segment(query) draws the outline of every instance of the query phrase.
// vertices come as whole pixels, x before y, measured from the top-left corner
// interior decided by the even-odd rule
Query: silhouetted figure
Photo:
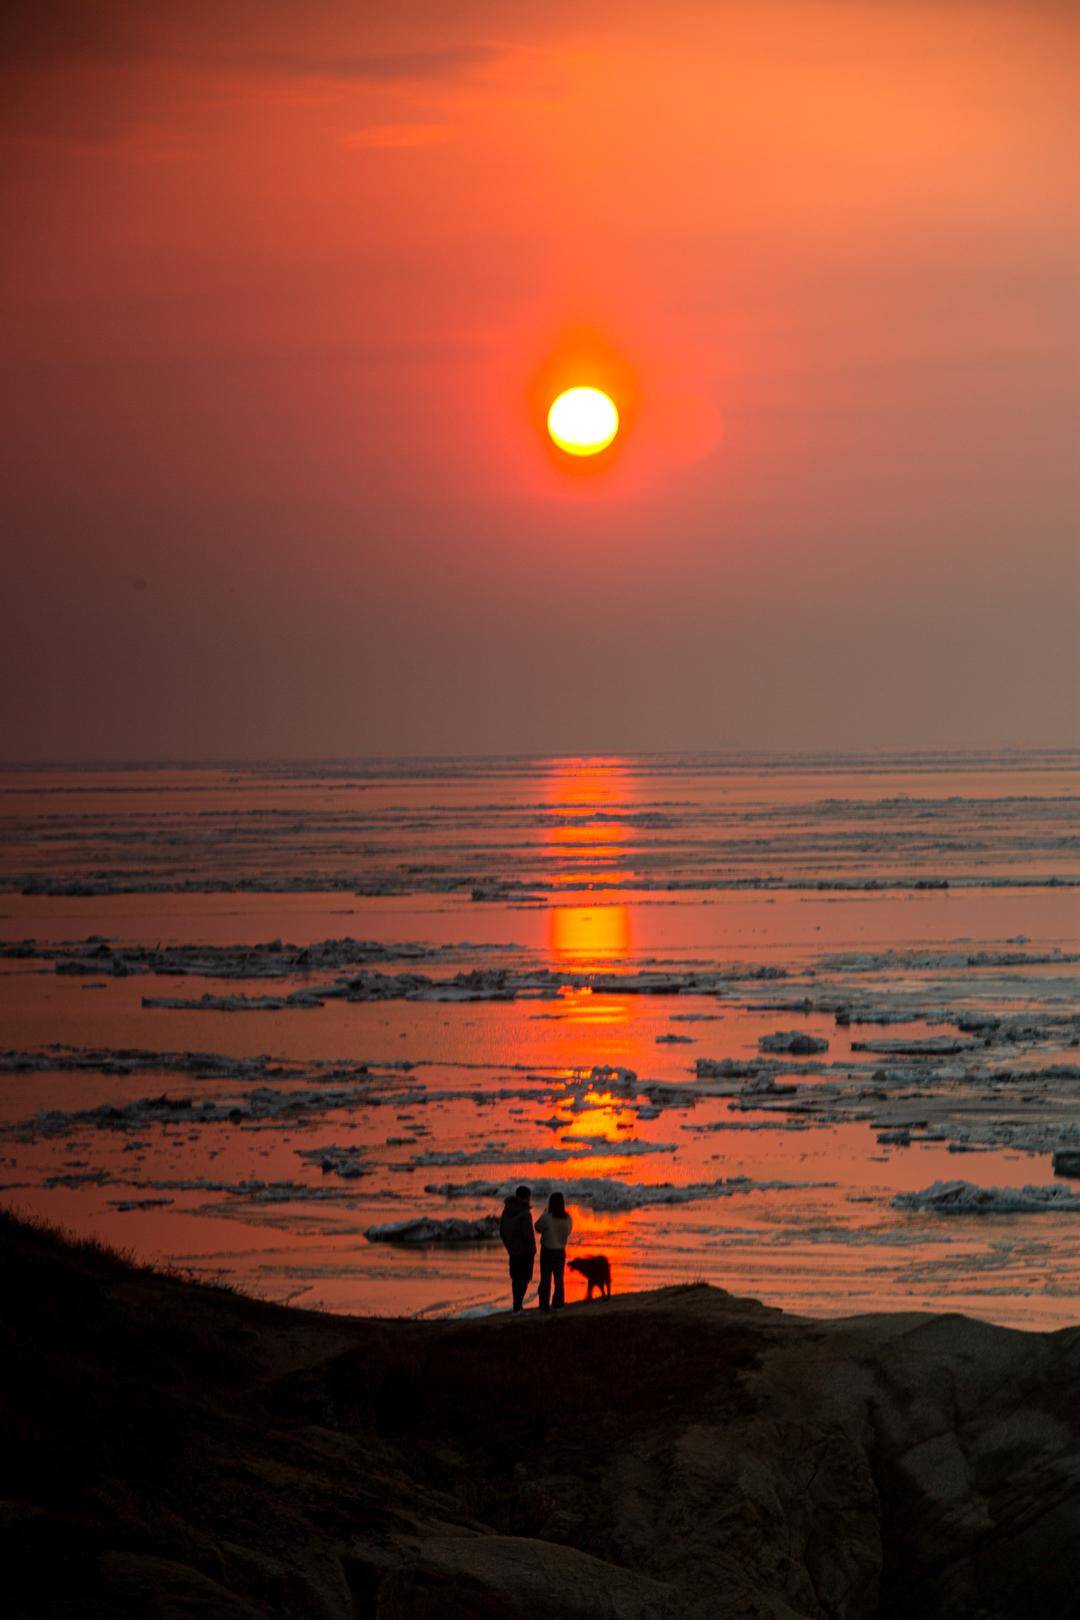
[[[611,1296],[611,1275],[609,1261],[605,1256],[576,1259],[570,1262],[570,1268],[578,1272],[586,1278],[588,1284],[587,1299],[592,1300],[595,1288],[603,1299]]]
[[[532,1225],[530,1204],[531,1192],[528,1186],[520,1185],[513,1196],[506,1198],[500,1222],[500,1236],[508,1253],[513,1307],[515,1313],[521,1312],[525,1295],[533,1274],[536,1250],[536,1241]]]
[[[565,1207],[564,1197],[561,1192],[552,1192],[549,1198],[547,1211],[535,1222],[535,1229],[541,1237],[540,1258],[539,1308],[542,1312],[561,1309],[565,1303],[564,1288],[564,1275],[566,1260],[566,1246],[572,1227],[572,1220]],[[555,1288],[552,1299],[552,1283]]]

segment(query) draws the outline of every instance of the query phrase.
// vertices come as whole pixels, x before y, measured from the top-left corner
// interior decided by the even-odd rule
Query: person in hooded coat
[[[508,1254],[512,1296],[512,1308],[515,1313],[522,1312],[524,1298],[533,1274],[537,1244],[532,1222],[530,1205],[531,1189],[523,1185],[517,1188],[514,1194],[506,1199],[500,1221],[500,1236]]]

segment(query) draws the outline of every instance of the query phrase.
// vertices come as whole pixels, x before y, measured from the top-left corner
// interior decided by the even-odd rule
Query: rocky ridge
[[[956,1316],[882,1315],[827,1322],[799,1319],[700,1285],[571,1307],[560,1316],[419,1323],[326,1316],[282,1308],[135,1267],[93,1245],[79,1244],[0,1217],[3,1490],[6,1581],[13,1616],[132,1620],[135,1616],[408,1620],[595,1620],[753,1620],[1044,1617],[1075,1616],[1075,1550],[1080,1530],[1080,1332],[1019,1333]]]

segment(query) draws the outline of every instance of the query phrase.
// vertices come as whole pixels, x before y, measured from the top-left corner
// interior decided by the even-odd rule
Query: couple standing
[[[567,1242],[573,1225],[561,1192],[554,1192],[549,1196],[547,1209],[534,1224],[531,1209],[531,1188],[522,1184],[505,1202],[500,1222],[500,1236],[508,1254],[514,1313],[521,1313],[525,1295],[532,1278],[537,1247],[536,1234],[540,1234],[540,1263],[539,1308],[542,1313],[564,1306],[564,1277]]]

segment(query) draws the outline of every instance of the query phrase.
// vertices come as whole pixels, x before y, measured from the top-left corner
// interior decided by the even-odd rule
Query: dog
[[[611,1294],[611,1271],[608,1259],[602,1256],[569,1260],[569,1269],[579,1272],[588,1282],[587,1299],[592,1300],[595,1289],[599,1291],[601,1298],[609,1298]]]

